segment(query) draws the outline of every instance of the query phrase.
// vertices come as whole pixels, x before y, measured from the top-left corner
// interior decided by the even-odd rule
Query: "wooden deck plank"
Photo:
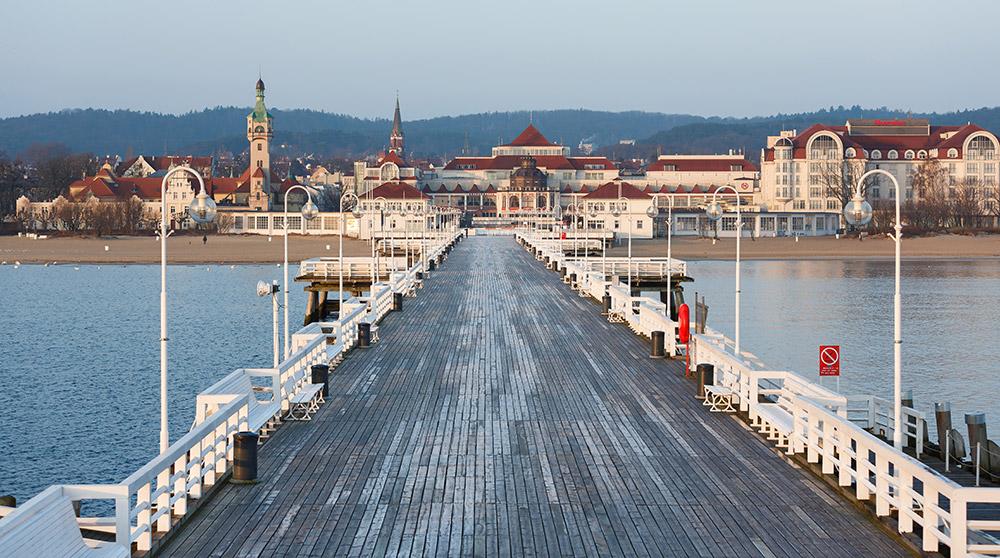
[[[391,314],[380,326],[381,342],[370,349],[353,351],[331,375],[331,396],[312,422],[285,424],[261,450],[258,485],[225,487],[165,545],[161,555],[262,556],[495,556],[801,556],[908,555],[848,503],[830,495],[816,479],[784,462],[759,438],[730,417],[704,412],[677,362],[648,359],[648,345],[623,326],[607,324],[594,304],[577,296],[508,238],[474,237],[460,243],[415,298],[404,299],[404,312]]]

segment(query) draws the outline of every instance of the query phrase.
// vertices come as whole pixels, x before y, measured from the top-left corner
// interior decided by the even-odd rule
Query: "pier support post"
[[[941,458],[944,459],[945,447],[948,434],[952,428],[951,408],[948,402],[942,403],[935,403],[935,416],[938,439],[938,443],[940,450]]]
[[[323,384],[322,395],[325,399],[329,394],[328,380],[329,378],[329,365],[321,364],[311,366],[311,383],[316,384]]]
[[[665,354],[665,332],[661,331],[651,331],[651,358],[664,358]]]
[[[705,399],[705,385],[714,385],[714,365],[703,363],[697,365],[697,393],[696,398],[701,399]]]
[[[403,293],[399,292],[394,292],[393,294],[392,311],[402,311],[403,307]]]
[[[986,420],[985,413],[977,412],[965,414],[965,421],[968,429],[969,451],[972,460],[976,467],[989,470],[989,455],[985,450],[989,449]],[[977,451],[977,447],[981,447],[981,451]],[[982,460],[983,466],[977,461]]]
[[[367,322],[358,322],[358,335],[357,346],[360,348],[367,348],[370,346],[371,336],[371,324]]]
[[[257,482],[257,462],[258,434],[247,431],[234,433],[233,470],[231,481],[237,484],[253,484]]]

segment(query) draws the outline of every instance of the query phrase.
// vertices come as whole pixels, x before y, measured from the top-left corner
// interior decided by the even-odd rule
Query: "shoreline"
[[[157,237],[54,237],[40,240],[3,235],[0,239],[0,263],[29,265],[139,265],[160,263],[160,249]],[[894,259],[895,242],[887,238],[869,238],[861,242],[854,238],[802,237],[797,241],[787,238],[741,239],[741,259],[766,261],[851,260],[882,261]],[[167,245],[168,265],[256,265],[279,264],[283,261],[283,237],[212,235],[205,244],[200,237],[184,235],[170,238]],[[903,237],[902,260],[1000,260],[1000,235],[961,236],[956,234],[924,237]],[[673,239],[672,256],[689,261],[733,261],[735,254],[735,238],[721,238],[714,243],[708,238],[680,237]],[[289,238],[289,261],[296,263],[312,257],[337,257],[339,236],[293,236]],[[666,239],[633,239],[633,257],[666,257]],[[371,255],[368,242],[344,237],[344,257],[363,257]],[[622,239],[606,251],[608,256],[627,256],[627,241]]]

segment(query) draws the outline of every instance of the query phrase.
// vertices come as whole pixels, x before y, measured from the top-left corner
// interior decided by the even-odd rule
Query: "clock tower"
[[[273,135],[272,116],[267,110],[264,101],[264,93],[265,87],[262,79],[258,79],[256,86],[256,102],[253,110],[247,117],[247,137],[249,142],[250,156],[250,165],[248,169],[250,184],[250,191],[248,202],[250,208],[259,211],[268,211],[271,205],[272,197],[270,178],[270,171],[269,144]]]

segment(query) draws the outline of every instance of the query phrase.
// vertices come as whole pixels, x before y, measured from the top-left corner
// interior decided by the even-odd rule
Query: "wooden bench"
[[[278,373],[276,369],[255,369],[251,371],[239,368],[197,395],[195,424],[201,423],[219,405],[227,403],[231,398],[226,396],[251,394],[248,412],[248,425],[250,430],[258,433],[261,439],[266,439],[280,422],[281,399],[274,392],[279,388]],[[251,381],[253,377],[270,377],[272,394],[270,401],[261,400],[256,397],[256,391]]]
[[[733,402],[735,398],[735,394],[732,389],[723,386],[708,384],[705,387],[705,398],[703,405],[708,406],[711,412],[737,412],[733,406]]]
[[[323,384],[314,384],[305,380],[305,368],[301,368],[287,379],[283,387],[285,393],[290,394],[288,411],[284,417],[289,420],[301,420],[308,421],[319,408],[320,404],[325,401],[322,394]]]
[[[73,558],[123,558],[131,555],[126,546],[86,539],[82,535],[71,501],[63,495],[61,486],[53,486],[10,513],[0,523],[0,554],[6,558],[64,557]]]

